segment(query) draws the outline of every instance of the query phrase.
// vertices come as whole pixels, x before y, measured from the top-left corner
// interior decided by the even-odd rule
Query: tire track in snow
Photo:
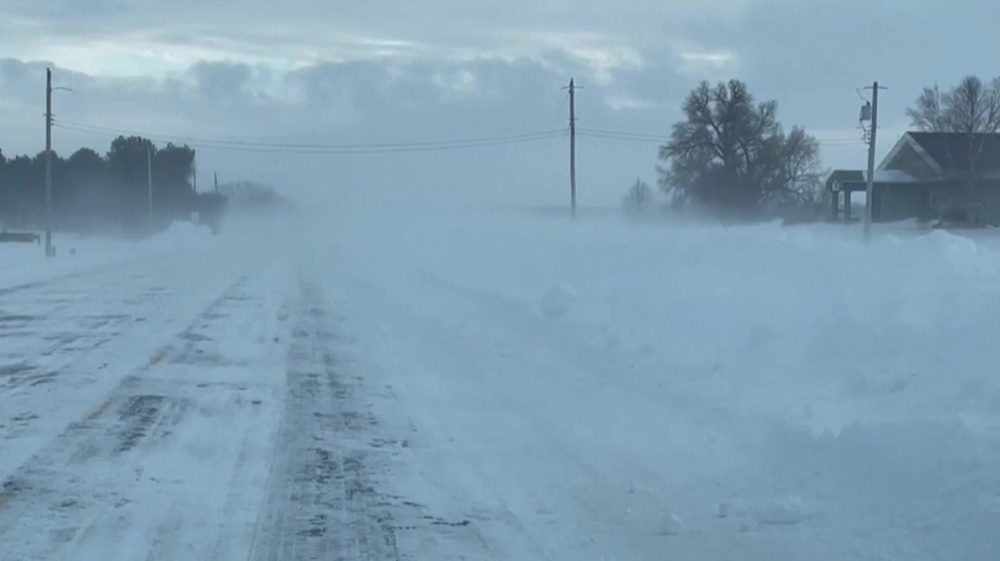
[[[156,328],[187,319],[184,314],[177,318],[162,315],[168,292],[147,289],[158,280],[136,273],[91,280],[84,286],[60,290],[66,295],[53,299],[49,293],[25,294],[13,301],[6,300],[0,313],[0,401],[0,482],[15,474],[19,467],[44,448],[54,437],[63,432],[74,418],[83,416],[83,408],[96,401],[95,397],[110,392],[124,376],[140,366],[142,349],[150,349],[163,339]],[[163,263],[155,260],[142,263],[138,271],[146,271]],[[122,298],[130,293],[140,296],[132,304]],[[194,313],[198,299],[182,308]]]
[[[144,478],[150,455],[170,445],[174,430],[196,411],[196,399],[165,388],[146,385],[143,376],[166,361],[204,367],[211,363],[210,354],[197,347],[207,339],[194,335],[199,328],[227,318],[219,309],[226,303],[240,297],[249,277],[243,276],[206,307],[177,337],[178,342],[166,345],[137,371],[123,379],[104,401],[97,405],[82,419],[73,423],[0,485],[0,539],[4,544],[4,552],[16,552],[16,559],[53,559],[78,549],[85,543],[113,544],[124,539],[135,522],[123,519],[140,488],[151,488],[172,483]],[[151,540],[147,548],[166,547],[184,515],[172,505],[162,521],[149,521],[161,538]],[[157,556],[151,548],[150,558],[171,559]]]
[[[112,343],[124,332],[141,323],[161,305],[168,294],[157,286],[139,285],[140,289],[129,285],[148,278],[143,274],[121,275],[112,270],[92,271],[92,277],[102,273],[102,292],[94,295],[91,284],[61,289],[55,293],[19,294],[17,300],[4,299],[0,316],[0,335],[5,344],[0,357],[0,399],[15,405],[7,419],[0,418],[0,439],[9,440],[35,433],[40,422],[44,426],[45,413],[37,408],[47,401],[51,386],[60,384],[68,373],[82,372],[82,376],[72,378],[70,384],[80,384],[95,378],[107,364],[98,362],[89,369],[81,365],[81,355],[93,355],[95,351]],[[120,295],[131,288],[139,297],[131,301],[122,301]]]
[[[349,377],[334,355],[334,339],[321,291],[316,286],[304,284],[288,357],[285,409],[267,485],[267,496],[258,519],[249,561],[386,560],[404,559],[396,544],[395,503],[400,498],[386,495],[378,489],[379,474],[388,469],[388,450],[370,444],[369,439],[378,422],[365,405],[365,389],[361,378]]]
[[[656,411],[653,420],[671,419],[709,432],[702,418],[692,419],[683,412],[663,413],[655,395],[645,395],[611,380],[599,387],[604,368],[613,368],[615,361],[605,357],[575,356],[570,345],[551,336],[544,319],[534,317],[526,306],[503,306],[500,297],[421,277],[428,281],[411,290],[429,296],[417,306],[398,298],[391,288],[381,290],[365,285],[369,297],[391,311],[375,323],[399,326],[385,338],[400,343],[389,354],[406,357],[400,367],[413,363],[417,376],[435,379],[426,385],[454,384],[457,388],[446,395],[487,399],[469,420],[439,413],[424,413],[420,423],[432,433],[456,435],[438,447],[428,471],[447,477],[451,470],[480,483],[466,488],[428,481],[479,521],[460,539],[443,538],[435,546],[468,554],[470,558],[485,557],[470,532],[478,532],[494,557],[514,559],[561,558],[565,555],[581,559],[612,559],[616,553],[649,550],[677,551],[691,536],[668,540],[660,523],[685,491],[676,481],[662,478],[662,466],[646,463],[646,454],[636,454],[634,466],[614,457],[599,457],[617,449],[616,445],[593,445],[591,435],[580,433],[570,420],[575,412],[589,415],[586,427],[596,415],[614,413],[610,403],[637,404],[645,411]],[[509,427],[495,436],[501,442],[510,435],[522,435],[518,445],[536,450],[526,461],[531,473],[522,466],[506,464],[511,459],[480,449],[480,440],[493,438],[497,426]],[[473,325],[439,312],[456,308],[456,300],[464,310],[477,311]],[[533,392],[562,401],[568,416],[553,415]],[[518,353],[498,359],[492,340],[507,340]],[[615,437],[614,432],[600,426],[599,435]],[[592,407],[578,407],[601,395]],[[451,378],[450,372],[470,374]],[[480,507],[469,512],[470,502]],[[496,489],[487,495],[479,489]]]
[[[436,506],[432,509],[416,504],[422,511],[444,510],[461,523],[447,522],[438,517],[424,514],[416,532],[400,536],[405,549],[420,551],[424,558],[509,559],[613,559],[613,547],[604,541],[609,516],[615,509],[581,491],[606,486],[610,481],[594,470],[589,462],[560,442],[522,399],[509,394],[505,384],[494,385],[490,377],[506,368],[491,360],[493,355],[460,330],[396,297],[390,290],[380,290],[369,282],[359,282],[356,287],[366,292],[366,299],[383,302],[393,315],[377,318],[376,323],[398,325],[399,331],[386,336],[394,342],[401,341],[403,346],[380,351],[406,357],[397,367],[421,378],[425,376],[457,387],[454,393],[488,397],[480,418],[468,421],[473,431],[465,432],[463,420],[440,412],[416,411],[432,440],[417,451],[421,458],[410,458],[409,469],[417,468],[413,482],[420,490],[435,489],[424,495]],[[527,426],[531,427],[521,443],[536,445],[539,456],[528,462],[534,467],[523,481],[515,478],[523,467],[508,464],[512,459],[479,449],[495,437],[492,431],[502,426],[513,435]],[[587,520],[562,517],[582,508],[593,516]],[[544,509],[538,505],[543,497],[559,496],[564,504],[547,503]],[[476,434],[486,416],[495,418],[486,431]],[[449,372],[468,374],[449,379]],[[431,368],[426,376],[420,368]],[[528,391],[529,384],[516,391]],[[559,518],[559,526],[553,526],[553,520]]]

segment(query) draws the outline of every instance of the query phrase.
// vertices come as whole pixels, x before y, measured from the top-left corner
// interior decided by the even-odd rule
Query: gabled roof
[[[827,190],[831,191],[842,188],[840,186],[857,183],[863,183],[865,180],[865,174],[858,170],[837,169],[832,171],[825,181],[825,186]]]
[[[826,181],[829,186],[832,182],[837,181],[844,183],[848,182],[865,181],[865,173],[859,170],[852,170],[838,169],[831,172]]]
[[[935,174],[941,174],[943,170],[939,163],[935,160],[913,136],[914,133],[904,133],[878,166],[876,170],[885,170],[896,161],[897,157],[907,148],[910,148],[925,165]]]
[[[980,171],[1000,169],[1000,133],[972,133],[911,132],[907,134],[937,165],[944,172],[967,169],[973,162],[975,169]]]

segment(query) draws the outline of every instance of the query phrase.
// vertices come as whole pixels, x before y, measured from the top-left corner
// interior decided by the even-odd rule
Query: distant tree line
[[[198,194],[193,186],[195,151],[189,147],[170,144],[160,148],[147,138],[122,136],[113,140],[107,153],[102,155],[89,148],[82,148],[67,158],[52,153],[52,223],[55,230],[89,232],[108,230],[118,230],[136,234],[167,226],[174,220],[188,218],[196,211],[205,222],[215,222],[224,210],[225,199],[217,194]],[[30,156],[7,157],[0,150],[0,222],[6,228],[40,229],[44,226],[46,207],[45,178],[45,152]],[[153,209],[152,222],[148,210],[148,153],[152,159]]]

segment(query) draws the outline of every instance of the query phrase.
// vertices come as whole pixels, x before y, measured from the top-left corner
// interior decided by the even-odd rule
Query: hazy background
[[[858,89],[876,79],[889,88],[882,94],[880,158],[908,123],[903,113],[925,84],[952,84],[966,74],[995,75],[992,50],[983,38],[993,38],[1000,4],[984,1],[864,0],[624,0],[620,1],[510,0],[503,2],[289,0],[175,0],[168,2],[113,0],[0,0],[0,146],[5,154],[36,153],[44,148],[44,65],[55,65],[55,83],[75,90],[55,93],[55,119],[155,135],[284,142],[362,143],[415,142],[484,137],[565,128],[568,122],[565,84],[573,75],[584,88],[578,95],[579,126],[667,135],[686,93],[701,79],[743,78],[757,97],[777,99],[782,123],[803,125],[821,141],[857,138]],[[528,144],[431,153],[359,155],[278,155],[217,150],[196,145],[200,187],[208,184],[215,170],[225,179],[254,179],[279,184],[294,195],[322,196],[326,201],[440,205],[444,201],[513,205],[562,204],[567,198],[567,139],[561,138]],[[580,202],[585,205],[617,204],[624,189],[638,177],[654,183],[657,144],[581,137],[578,150]],[[823,144],[826,167],[864,167],[866,151],[860,142]],[[103,151],[113,135],[56,130],[53,147],[64,156],[83,145]]]

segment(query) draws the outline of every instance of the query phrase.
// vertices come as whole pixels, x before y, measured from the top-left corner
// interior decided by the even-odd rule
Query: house
[[[893,221],[914,218],[928,219],[941,218],[953,223],[969,225],[1000,225],[1000,133],[958,133],[908,132],[902,136],[876,169],[873,179],[872,221]],[[842,210],[842,201],[849,201],[853,192],[865,192],[867,187],[867,172],[852,170],[836,170],[827,178],[826,187],[832,192],[831,215],[833,219],[851,220],[849,205]]]

